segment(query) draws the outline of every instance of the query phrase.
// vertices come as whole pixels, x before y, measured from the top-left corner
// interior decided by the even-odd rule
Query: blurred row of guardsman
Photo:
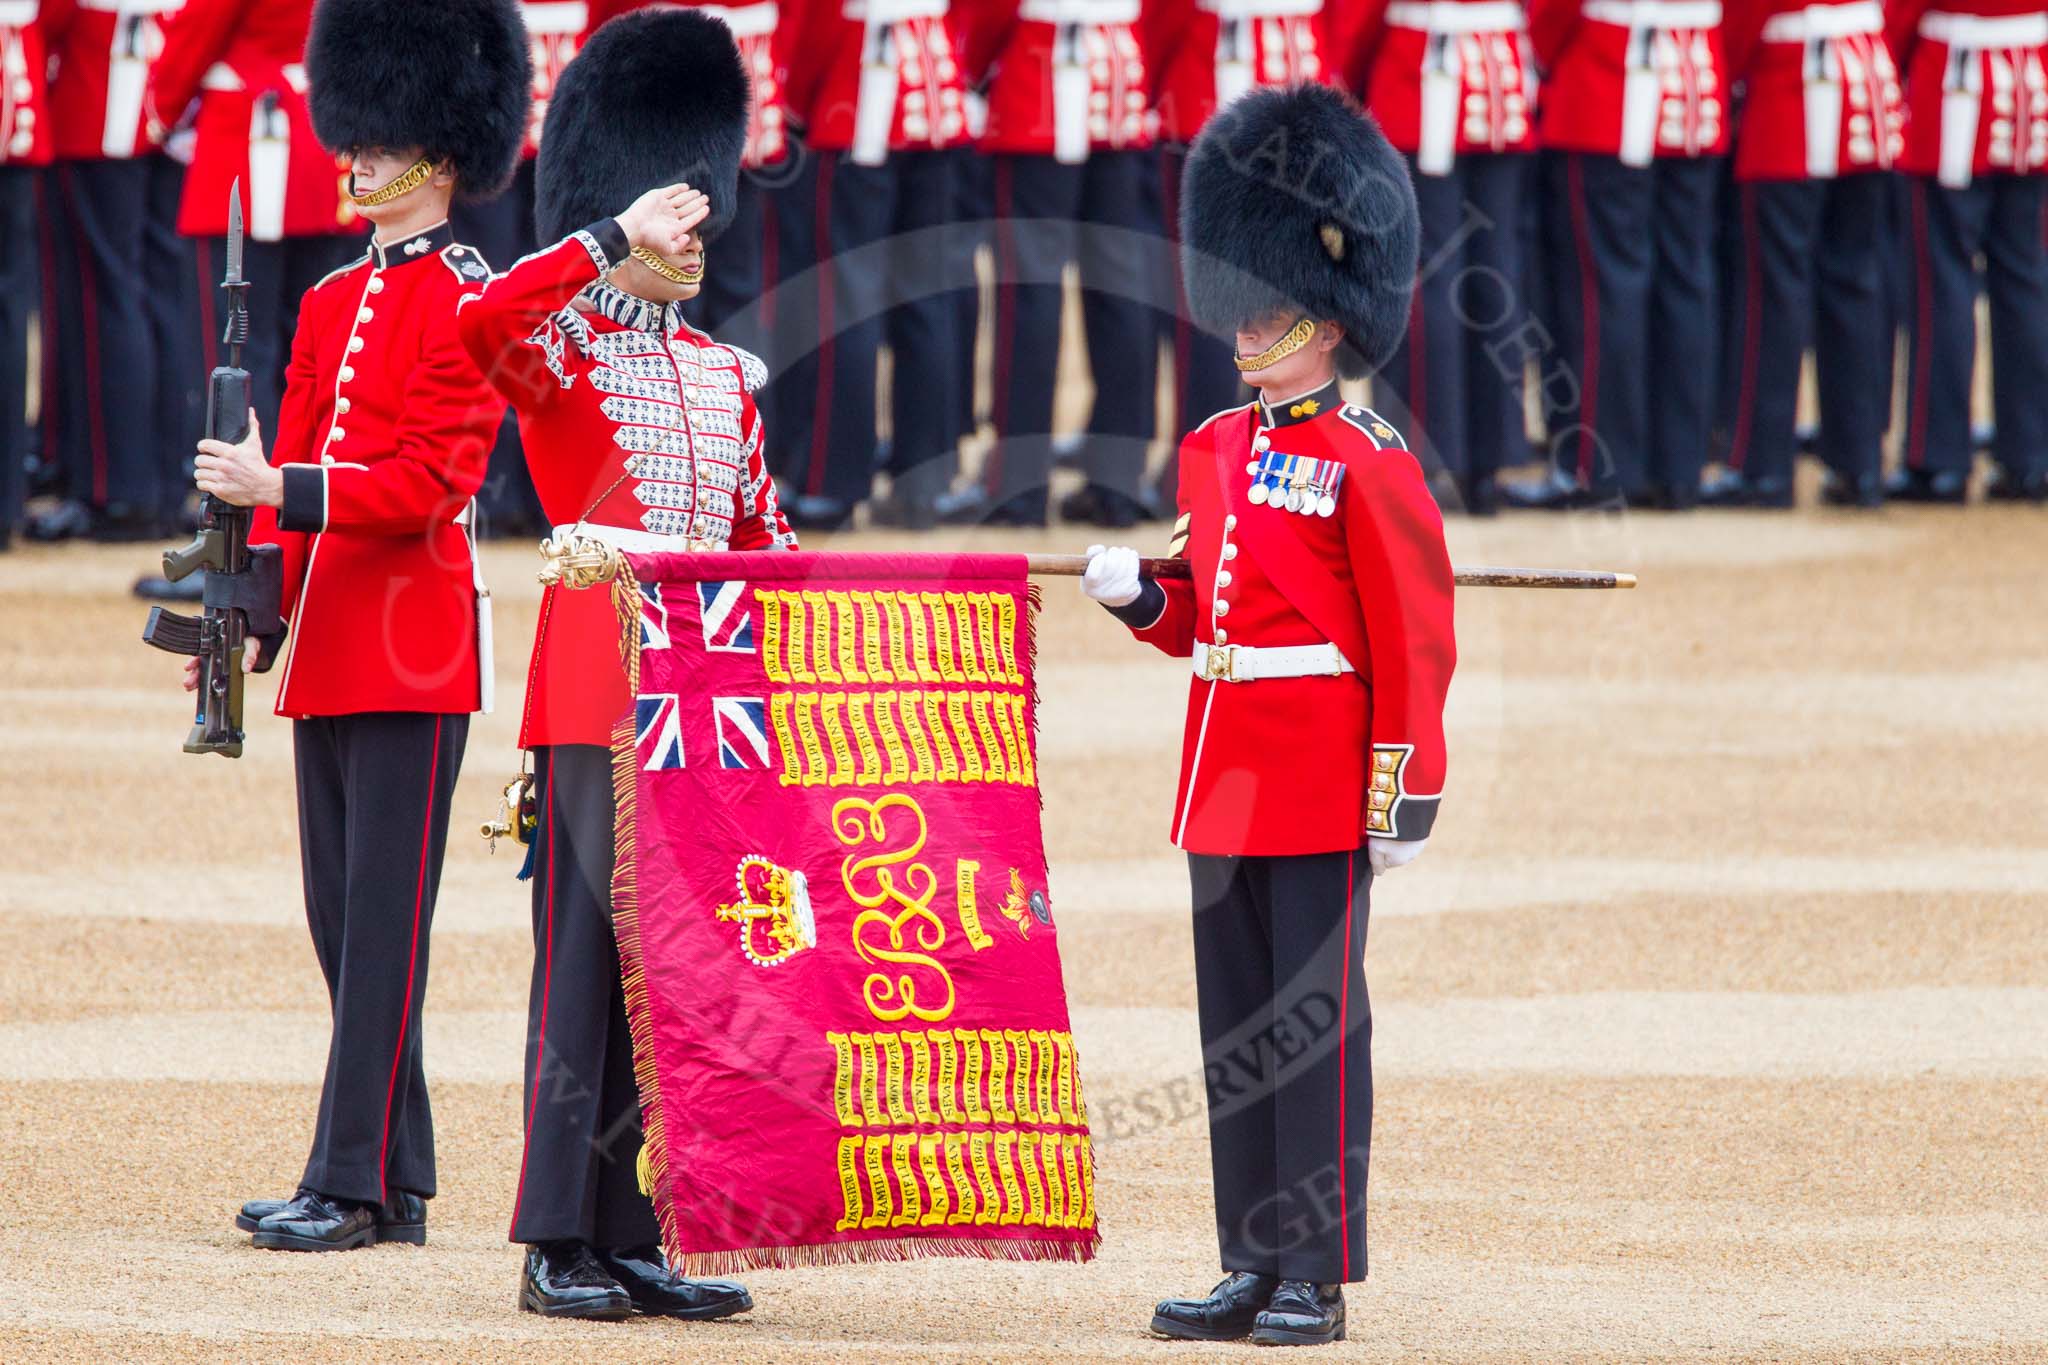
[[[1122,526],[1172,506],[1173,437],[1243,400],[1229,345],[1188,325],[1171,252],[1186,147],[1217,105],[1256,85],[1334,81],[1357,94],[1410,162],[1425,231],[1409,341],[1374,380],[1374,405],[1403,422],[1449,507],[1791,505],[1795,456],[1809,442],[1827,467],[1822,496],[1842,505],[1966,499],[1976,449],[1991,446],[1990,497],[2048,499],[2048,7],[2031,0],[1042,0],[766,0],[720,8],[749,62],[756,93],[737,221],[712,255],[701,321],[769,362],[768,440],[794,523],[831,529],[868,502],[884,522],[1043,524],[1050,515]],[[30,537],[154,538],[183,516],[203,378],[218,342],[216,298],[230,184],[245,184],[259,415],[272,430],[300,293],[363,249],[342,168],[312,133],[302,63],[312,0],[0,0],[0,541],[38,493]],[[539,125],[553,81],[590,33],[631,0],[527,0]],[[503,199],[463,209],[457,232],[499,269],[533,247],[531,146],[526,170]],[[1061,360],[1068,273],[1076,270],[1091,396],[1083,430],[1055,439],[1056,389],[1081,366]],[[482,499],[488,525],[525,533],[539,523],[509,422]],[[1802,355],[1814,354],[1818,426],[1800,423]],[[1992,420],[1972,422],[1973,370],[1989,362]],[[1086,482],[1054,508],[1048,494],[1056,464],[1078,466]],[[1547,455],[1540,477],[1501,481],[1497,471]]]

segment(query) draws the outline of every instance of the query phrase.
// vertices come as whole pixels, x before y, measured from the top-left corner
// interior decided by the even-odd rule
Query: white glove
[[[1408,841],[1394,840],[1375,836],[1368,839],[1368,859],[1372,872],[1377,876],[1407,865],[1420,856],[1428,839]]]
[[[1089,563],[1080,583],[1084,595],[1109,607],[1122,607],[1136,601],[1141,594],[1140,559],[1135,549],[1094,545],[1087,549]]]

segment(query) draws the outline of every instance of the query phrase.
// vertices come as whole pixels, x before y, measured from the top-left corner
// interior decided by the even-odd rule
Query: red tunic
[[[767,377],[759,360],[690,328],[675,305],[664,309],[599,282],[628,252],[617,222],[608,220],[517,263],[462,303],[459,322],[464,345],[518,414],[527,462],[543,508],[558,529],[578,524],[629,551],[795,548],[762,457],[761,422],[751,393]],[[521,745],[609,744],[612,726],[629,705],[613,609],[605,592],[548,590],[543,599],[524,709]]]
[[[522,11],[528,35],[533,76],[531,108],[523,156],[529,159],[537,155],[542,126],[560,75],[598,21],[586,0],[523,0]]]
[[[1797,0],[1737,0],[1729,6],[1726,33],[1729,78],[1745,82],[1747,95],[1736,146],[1735,175],[1741,181],[1816,179],[1891,169],[1903,152],[1905,115],[1900,79],[1883,32],[1883,9],[1878,0],[1849,0],[1845,3],[1807,4]]]
[[[1983,174],[2039,174],[2048,162],[2048,9],[2038,0],[1902,0],[1888,8],[1886,24],[1892,51],[1906,74],[1907,128],[1900,168],[1912,174],[1937,176],[1943,184],[1958,187]]]
[[[1730,128],[1720,0],[1530,0],[1529,29],[1533,45],[1548,74],[1540,105],[1538,134],[1544,148],[1617,156],[1628,164],[1646,166],[1656,157],[1696,157],[1726,153]]]
[[[1445,174],[1457,154],[1533,151],[1537,77],[1521,5],[1514,0],[1368,0],[1357,8],[1353,31],[1342,35],[1348,84],[1366,90],[1366,105],[1395,149],[1417,156],[1426,173]]]
[[[194,98],[199,100],[193,161],[186,176],[178,226],[188,236],[221,236],[227,231],[227,201],[233,183],[241,181],[249,239],[264,242],[358,230],[363,226],[347,194],[347,164],[322,148],[312,127],[302,60],[313,8],[312,0],[189,0],[166,26],[164,51],[152,70],[148,105],[159,139],[164,127],[175,125]]]
[[[52,157],[47,81],[47,57],[37,0],[0,0],[0,166],[46,166]]]
[[[970,81],[987,81],[988,118],[979,146],[994,153],[1056,156],[1071,163],[1084,160],[1090,150],[1119,150],[1152,145],[1146,65],[1139,38],[1139,0],[987,0],[971,9],[965,41]]]
[[[1197,644],[1266,647],[1335,644],[1355,671],[1334,675],[1191,682],[1181,779],[1171,837],[1190,853],[1262,855],[1332,852],[1359,848],[1369,834],[1412,841],[1430,833],[1445,779],[1444,701],[1455,662],[1452,574],[1438,511],[1416,462],[1392,428],[1366,409],[1345,405],[1333,385],[1315,396],[1316,414],[1295,419],[1257,403],[1215,415],[1182,441],[1180,507],[1194,579],[1162,581],[1165,603],[1157,619],[1134,633],[1172,656],[1190,658]],[[1304,515],[1251,501],[1251,464],[1265,453],[1341,463],[1333,516]]]
[[[1217,106],[1251,88],[1338,80],[1337,62],[1327,59],[1322,0],[1155,0],[1141,20],[1159,124],[1159,136],[1169,142],[1190,144]]]
[[[808,144],[817,150],[850,151],[857,162],[878,163],[890,152],[947,148],[967,141],[963,68],[949,22],[949,0],[785,0],[782,19],[788,33],[786,98],[789,111],[803,126]]]
[[[163,48],[163,22],[182,6],[183,0],[45,0],[41,17],[52,67],[50,107],[56,158],[65,160],[128,159],[154,151],[160,141],[150,130],[145,104],[150,68]]]
[[[459,713],[479,709],[477,579],[465,513],[483,478],[504,407],[487,388],[456,334],[456,310],[463,293],[489,274],[476,252],[457,245],[445,224],[409,241],[382,246],[317,284],[302,300],[278,431],[269,437],[273,463],[284,470],[285,504],[273,514],[260,508],[252,538],[284,545],[283,612],[292,627],[276,710],[291,717],[387,711]]]

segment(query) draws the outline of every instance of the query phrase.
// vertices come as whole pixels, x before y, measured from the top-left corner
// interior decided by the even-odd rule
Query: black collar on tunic
[[[1320,414],[1334,411],[1342,407],[1344,402],[1337,383],[1333,381],[1318,389],[1282,403],[1270,404],[1262,397],[1259,402],[1261,425],[1269,429],[1286,426],[1309,420]]]
[[[621,326],[631,330],[671,335],[682,329],[685,324],[681,302],[664,304],[627,293],[606,281],[600,280],[585,288],[583,295],[600,313]]]
[[[407,264],[433,256],[455,243],[456,239],[451,224],[445,220],[411,237],[387,243],[371,240],[368,257],[376,268],[385,269]]]

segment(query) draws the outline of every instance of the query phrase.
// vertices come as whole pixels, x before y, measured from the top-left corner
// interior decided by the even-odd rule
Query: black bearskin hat
[[[698,231],[708,241],[732,221],[749,114],[750,83],[732,35],[722,20],[690,8],[659,6],[624,14],[605,23],[564,70],[556,85],[543,127],[536,176],[536,224],[541,242],[552,243],[591,223],[620,214],[648,190],[683,181],[708,194],[711,214]]]
[[[430,161],[450,163],[463,197],[484,199],[503,191],[516,169],[528,123],[532,84],[530,48],[518,0],[317,0],[305,57],[314,127],[323,144],[340,154],[363,148],[419,148]]]
[[[1183,272],[1190,310],[1199,326],[1223,334],[1280,311],[1341,323],[1348,341],[1338,352],[1340,374],[1360,378],[1390,357],[1406,329],[1417,266],[1420,222],[1407,167],[1371,119],[1346,95],[1323,85],[1252,90],[1219,110],[1197,138],[1184,171],[1181,216]]]

